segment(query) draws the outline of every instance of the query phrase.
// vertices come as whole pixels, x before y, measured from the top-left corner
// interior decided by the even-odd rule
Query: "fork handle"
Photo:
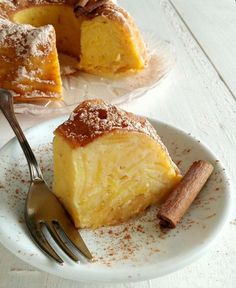
[[[30,172],[30,176],[32,181],[41,180],[43,180],[43,176],[40,168],[39,167],[36,159],[26,138],[25,137],[23,132],[15,116],[14,110],[13,107],[13,97],[10,92],[4,89],[0,89],[0,108],[13,130],[21,146],[27,160]]]

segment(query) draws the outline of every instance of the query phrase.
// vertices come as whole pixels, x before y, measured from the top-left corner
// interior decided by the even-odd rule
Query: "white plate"
[[[144,70],[136,74],[127,76],[120,79],[111,79],[85,73],[80,71],[74,74],[66,76],[68,70],[77,71],[73,69],[78,65],[77,60],[64,55],[59,54],[63,85],[63,93],[64,101],[49,101],[47,100],[37,104],[19,103],[14,105],[15,111],[18,113],[42,114],[55,113],[68,113],[74,109],[81,101],[96,98],[102,99],[116,105],[130,101],[143,95],[148,91],[159,85],[163,79],[167,76],[173,67],[175,62],[175,57],[174,46],[169,42],[159,38],[153,31],[145,31],[143,34],[148,50],[148,60]]]
[[[187,214],[177,228],[170,231],[166,234],[160,231],[156,217],[157,208],[153,207],[144,215],[120,226],[100,229],[94,231],[84,230],[80,232],[96,260],[93,264],[84,262],[76,264],[68,259],[63,267],[51,261],[37,248],[30,238],[23,219],[24,204],[28,186],[29,175],[27,165],[18,143],[14,138],[0,150],[0,241],[8,249],[24,261],[46,272],[69,279],[88,282],[114,282],[137,281],[154,278],[175,271],[190,263],[200,256],[220,231],[225,222],[229,210],[230,196],[228,182],[223,168],[215,156],[202,144],[189,135],[168,125],[152,120],[153,124],[169,150],[172,157],[184,173],[194,160],[203,159],[208,160],[214,164],[215,168],[214,172],[207,184],[196,200]],[[27,130],[26,135],[40,162],[46,179],[51,186],[52,179],[52,153],[51,144],[54,130],[66,117],[61,117]]]

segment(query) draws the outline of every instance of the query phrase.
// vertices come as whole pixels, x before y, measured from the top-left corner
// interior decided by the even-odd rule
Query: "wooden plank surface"
[[[210,52],[207,56],[189,30],[190,24],[186,25],[171,3],[167,0],[142,0],[136,1],[124,0],[119,2],[131,12],[142,29],[155,31],[156,35],[171,42],[174,46],[176,51],[176,65],[171,74],[161,86],[150,92],[144,97],[133,102],[121,105],[128,110],[162,120],[178,127],[192,134],[208,145],[224,164],[231,178],[236,179],[236,153],[235,149],[236,137],[235,131],[236,115],[236,105],[235,100],[208,57],[212,60]],[[236,233],[235,224],[236,212],[233,212],[230,219],[222,233],[206,255],[195,263],[175,273],[154,280],[131,284],[103,285],[79,284],[75,282],[64,280],[42,272],[24,263],[0,246],[0,288],[7,287],[26,288],[30,287],[71,288],[78,287],[82,288],[93,287],[141,288],[162,287],[166,288],[189,287],[233,287],[236,282],[236,251],[235,247]],[[20,115],[19,119],[25,128],[36,122],[40,122],[44,119],[32,120],[32,117]],[[5,138],[0,140],[1,145],[11,134],[7,132]],[[233,195],[232,202],[236,203],[236,196]],[[232,66],[236,65],[236,60],[232,62]],[[236,188],[233,182],[232,191]],[[236,88],[232,87],[232,91],[236,92]],[[0,123],[4,123],[1,116]]]
[[[170,0],[179,14],[201,46],[203,50],[207,55],[217,71],[220,77],[229,88],[234,95],[235,99],[236,83],[235,79],[236,71],[236,63],[235,59],[236,55],[236,5],[235,1],[222,1],[206,0],[208,1],[200,0],[196,1],[192,0],[184,1],[186,0]]]

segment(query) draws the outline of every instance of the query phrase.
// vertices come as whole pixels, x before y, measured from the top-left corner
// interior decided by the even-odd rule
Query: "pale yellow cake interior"
[[[170,189],[179,181],[181,177],[166,150],[162,145],[144,134],[130,131],[112,132],[96,139],[83,147],[73,148],[63,137],[58,134],[55,135],[53,144],[54,158],[54,175],[53,192],[55,193],[71,215],[76,227],[89,227],[96,228],[102,226],[117,224],[127,220],[152,204],[160,202],[165,195],[169,193]]]
[[[81,57],[80,68],[90,73],[110,76],[110,77],[128,72],[137,71],[143,69],[146,60],[143,56],[140,47],[136,44],[140,42],[139,36],[141,35],[133,33],[133,37],[123,37],[128,35],[125,27],[119,23],[101,16],[99,16],[90,20],[83,21],[81,32]]]
[[[13,21],[20,24],[25,23],[38,27],[48,24],[52,24],[56,32],[57,45],[58,51],[78,58],[78,68],[92,74],[110,77],[122,76],[124,74],[136,72],[144,68],[146,60],[146,54],[144,43],[138,30],[133,21],[129,20],[131,28],[127,26],[127,23],[123,23],[118,20],[110,19],[106,17],[99,16],[89,19],[83,16],[76,17],[71,6],[63,5],[49,5],[45,6],[37,6],[24,9],[18,12],[13,15]]]

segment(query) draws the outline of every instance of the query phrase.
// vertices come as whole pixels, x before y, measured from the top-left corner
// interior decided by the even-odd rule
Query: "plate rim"
[[[4,244],[0,232],[0,242],[2,246],[24,262],[42,271],[61,278],[84,283],[107,283],[136,282],[154,279],[177,271],[194,262],[202,256],[211,245],[216,241],[225,225],[229,219],[232,206],[231,180],[220,160],[218,163],[224,183],[225,193],[228,197],[224,197],[224,210],[222,213],[221,219],[218,221],[210,235],[208,235],[206,243],[193,250],[193,253],[186,258],[186,256],[178,264],[166,269],[162,269],[160,273],[153,273],[153,269],[156,265],[156,263],[150,264],[147,266],[149,269],[145,276],[139,277],[138,273],[144,269],[141,267],[135,267],[131,269],[137,273],[136,277],[129,278],[128,275],[122,275],[121,279],[116,278],[111,280],[112,268],[107,273],[107,279],[104,280],[92,278],[89,281],[82,277],[80,280],[62,275],[56,272],[54,267],[59,267],[57,266],[50,266],[50,269],[44,265],[38,265],[33,263],[22,254],[11,248],[7,241]],[[211,158],[218,159],[218,157],[210,150],[208,146],[190,133],[186,132],[180,128],[169,124],[169,123],[148,117],[145,117],[153,124],[156,131],[155,125],[161,125],[177,131],[177,133],[188,137],[197,142],[205,149]],[[68,114],[64,114],[42,122],[43,123],[38,124],[24,130],[25,135],[36,129],[45,126],[49,126],[57,121],[63,121],[68,118]],[[0,156],[9,146],[18,141],[15,136],[0,148]]]

